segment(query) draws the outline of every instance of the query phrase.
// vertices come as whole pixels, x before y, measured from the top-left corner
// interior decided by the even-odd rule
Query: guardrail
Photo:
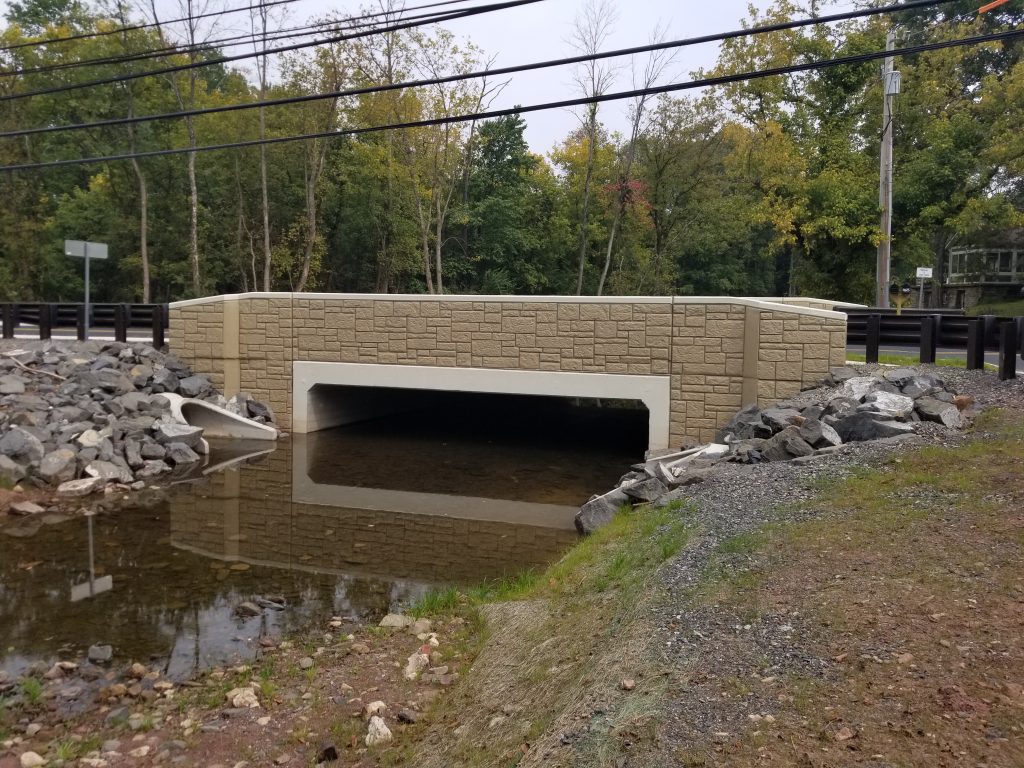
[[[114,340],[123,342],[128,339],[129,331],[144,331],[155,347],[161,348],[165,345],[167,328],[169,323],[169,308],[167,304],[91,304],[91,317],[87,319],[83,303],[47,303],[35,302],[31,303],[0,303],[0,315],[2,319],[2,338],[7,339],[16,338],[19,331],[37,334],[39,339],[51,339],[55,333],[73,331],[79,340],[86,340],[91,330],[112,328]]]
[[[968,318],[959,310],[904,310],[899,316],[892,310],[867,308],[840,310],[848,313],[847,344],[865,344],[865,358],[868,363],[877,363],[880,344],[892,344],[917,346],[921,363],[934,363],[938,347],[965,350],[968,369],[984,369],[986,349],[998,351],[998,366],[1000,379],[1016,378],[1016,359],[1019,354],[1024,360],[1024,317],[1006,318],[989,315]]]

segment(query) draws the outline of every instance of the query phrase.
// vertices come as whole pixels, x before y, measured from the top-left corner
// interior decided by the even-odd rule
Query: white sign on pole
[[[70,256],[83,258],[87,257],[91,260],[108,258],[108,247],[106,243],[101,243],[73,240],[64,240],[65,255]]]
[[[933,267],[918,267],[916,271],[916,277],[920,279],[929,279],[933,277]]]
[[[85,321],[85,336],[88,337],[88,330],[91,318],[90,305],[90,260],[99,259],[104,260],[108,258],[108,248],[106,243],[98,243],[74,240],[65,240],[64,245],[65,255],[75,257],[84,258],[84,299]]]

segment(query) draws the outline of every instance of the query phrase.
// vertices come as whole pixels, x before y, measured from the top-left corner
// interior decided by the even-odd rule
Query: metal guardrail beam
[[[90,318],[86,318],[86,306],[81,303],[8,302],[0,304],[0,317],[2,321],[2,338],[13,339],[19,329],[34,328],[41,339],[50,339],[56,330],[73,331],[78,339],[86,339],[88,329],[113,329],[115,341],[126,341],[129,330],[133,329],[151,334],[154,346],[164,347],[170,309],[167,304],[90,304]]]

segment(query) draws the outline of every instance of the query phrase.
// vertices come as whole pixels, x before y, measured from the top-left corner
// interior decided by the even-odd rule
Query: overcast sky
[[[573,55],[575,51],[567,41],[585,0],[546,0],[535,4],[493,12],[446,23],[446,27],[458,36],[470,39],[488,55],[496,57],[494,66],[505,66]],[[606,50],[647,44],[656,26],[666,29],[666,39],[679,39],[735,29],[747,14],[748,0],[610,0],[617,16]],[[495,109],[577,97],[570,67],[517,74],[491,106]],[[526,114],[528,141],[535,152],[546,153],[579,123],[567,109]],[[663,81],[685,79],[692,70],[713,65],[719,46],[708,44],[681,49]],[[361,4],[356,0],[298,0],[291,8],[292,17],[298,19],[345,10],[354,11]],[[602,105],[600,115],[604,123],[612,129],[623,130],[626,125],[626,102]],[[625,66],[620,68],[616,90],[629,90],[631,79],[627,60],[615,60]],[[766,8],[768,0],[752,0],[755,7]],[[421,5],[428,0],[409,0],[409,5]]]
[[[577,16],[587,0],[546,0],[535,4],[493,12],[446,23],[447,27],[460,38],[471,40],[489,56],[495,57],[494,66],[505,66],[573,55],[575,49],[567,42]],[[617,16],[605,49],[629,47],[648,43],[655,28],[660,26],[669,40],[697,36],[735,29],[747,15],[748,0],[610,0]],[[515,75],[501,94],[490,104],[493,109],[578,97],[569,67]],[[535,152],[546,153],[579,123],[569,110],[557,110],[526,114],[528,141]],[[370,3],[365,0],[298,0],[286,6],[287,14],[279,26],[299,26],[314,17],[352,15]],[[684,80],[697,68],[713,65],[719,47],[714,43],[680,49],[661,82]],[[600,118],[612,130],[623,130],[627,125],[626,102],[602,104]],[[219,20],[215,38],[247,31],[248,14],[232,14]],[[183,14],[184,0],[155,0],[162,19],[180,18]],[[627,90],[632,86],[628,60],[614,60],[621,65],[613,90]],[[234,7],[248,6],[257,0],[225,0],[224,5]],[[770,0],[749,0],[756,8],[767,8]],[[430,0],[408,0],[407,6],[421,5]],[[209,0],[207,7],[216,9],[220,0]],[[0,10],[6,9],[6,0],[0,0]],[[194,7],[204,7],[201,0]]]

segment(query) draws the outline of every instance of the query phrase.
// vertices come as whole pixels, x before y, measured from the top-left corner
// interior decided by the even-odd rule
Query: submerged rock
[[[88,648],[87,658],[94,663],[107,663],[111,661],[113,656],[113,650],[111,645],[93,645]]]

